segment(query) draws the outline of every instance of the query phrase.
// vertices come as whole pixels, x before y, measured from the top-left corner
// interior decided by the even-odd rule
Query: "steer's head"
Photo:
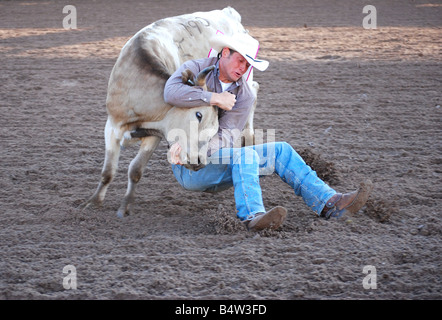
[[[200,106],[202,107],[184,108],[173,107],[169,112],[174,115],[169,118],[174,120],[169,123],[170,127],[166,137],[170,145],[176,142],[180,144],[182,151],[180,156],[182,164],[187,168],[196,171],[204,167],[207,163],[207,158],[208,144],[211,139],[218,131],[218,108],[214,106]],[[207,90],[205,83],[206,75],[216,67],[212,66],[201,71],[196,77],[187,69],[183,74],[183,83],[193,86],[200,86]]]

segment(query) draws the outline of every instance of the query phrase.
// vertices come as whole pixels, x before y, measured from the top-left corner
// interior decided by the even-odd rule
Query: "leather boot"
[[[254,218],[247,222],[247,228],[252,231],[257,231],[265,229],[270,229],[275,230],[281,226],[287,214],[287,210],[284,207],[278,206],[273,208],[265,213],[260,213],[256,214]]]
[[[328,219],[331,217],[341,217],[345,212],[355,213],[359,211],[365,204],[373,188],[373,184],[370,180],[366,180],[360,184],[360,186],[358,190],[349,193],[341,194],[343,193],[338,193],[328,200],[322,211],[320,216]]]

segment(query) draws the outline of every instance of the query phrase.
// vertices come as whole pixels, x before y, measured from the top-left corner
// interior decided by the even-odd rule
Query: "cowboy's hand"
[[[169,151],[170,155],[170,163],[172,164],[176,164],[181,165],[184,163],[182,163],[180,158],[180,154],[182,150],[181,146],[177,143],[175,143],[170,147]]]
[[[212,95],[210,103],[217,106],[222,109],[228,111],[232,109],[236,102],[236,96],[229,92],[225,91],[221,93],[212,93]]]

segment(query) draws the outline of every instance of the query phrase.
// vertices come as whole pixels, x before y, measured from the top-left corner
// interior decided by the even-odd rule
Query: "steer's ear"
[[[182,72],[182,82],[190,86],[195,86],[194,75],[189,69],[186,69],[186,70]]]

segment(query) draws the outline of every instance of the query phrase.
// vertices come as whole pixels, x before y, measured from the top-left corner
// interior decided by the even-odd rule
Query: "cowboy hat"
[[[269,65],[269,61],[256,59],[257,53],[259,49],[259,42],[255,39],[246,33],[236,33],[230,36],[228,36],[220,33],[209,39],[209,43],[214,50],[221,52],[223,48],[227,47],[236,51],[242,55],[253,67],[261,71],[265,71]]]

